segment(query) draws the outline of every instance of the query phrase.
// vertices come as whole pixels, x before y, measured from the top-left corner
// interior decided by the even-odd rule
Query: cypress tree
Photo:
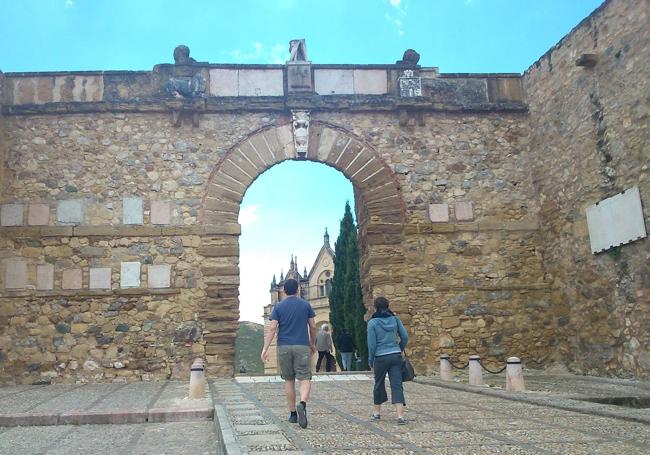
[[[338,347],[336,341],[343,328],[347,329],[352,336],[362,361],[362,368],[367,369],[366,323],[364,319],[365,309],[362,298],[359,273],[359,259],[357,239],[357,229],[353,219],[349,203],[346,202],[344,216],[341,221],[339,235],[335,244],[334,275],[332,279],[332,289],[329,296],[330,310],[330,322],[332,326],[332,332],[337,350],[337,361],[341,363]]]

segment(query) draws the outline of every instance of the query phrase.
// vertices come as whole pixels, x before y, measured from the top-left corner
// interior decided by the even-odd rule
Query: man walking
[[[323,324],[317,336],[316,341],[316,348],[318,353],[318,357],[316,365],[316,372],[319,372],[321,367],[323,358],[325,358],[326,362],[326,371],[330,372],[333,366],[330,360],[331,353],[333,349],[333,344],[331,336],[329,332],[329,327],[327,324]]]
[[[282,377],[285,382],[285,395],[290,413],[289,422],[299,424],[301,428],[307,428],[307,402],[309,397],[311,384],[311,357],[316,351],[316,333],[315,314],[310,304],[298,296],[298,282],[294,279],[287,279],[284,284],[284,290],[287,297],[275,306],[270,317],[271,322],[269,332],[265,338],[261,358],[265,364],[268,360],[268,349],[277,331],[278,335],[277,345],[278,361]],[[296,397],[295,382],[297,378],[300,385],[300,402],[296,406]]]
[[[342,333],[338,336],[337,341],[337,348],[341,355],[342,365],[344,371],[350,371],[351,365],[352,355],[355,349],[354,341],[351,334],[347,330],[346,328],[342,328]]]

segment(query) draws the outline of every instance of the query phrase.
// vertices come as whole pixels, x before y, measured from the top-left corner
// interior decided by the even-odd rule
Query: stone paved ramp
[[[42,386],[21,386],[0,388],[0,427],[81,424],[109,424],[158,422],[170,422],[182,420],[211,420],[214,411],[208,394],[201,400],[190,400],[186,398],[188,391],[188,382],[141,382],[125,384],[66,384]]]
[[[611,418],[586,415],[568,411],[417,383],[406,384],[409,423],[405,426],[397,426],[393,410],[386,409],[380,422],[370,422],[372,381],[360,376],[352,380],[335,376],[320,378],[313,386],[312,399],[308,407],[309,427],[304,430],[288,422],[281,381],[271,378],[240,378],[234,381],[218,381],[212,384],[219,423],[228,454],[359,454],[396,455],[416,453],[437,454],[492,454],[497,453],[520,454],[647,454],[650,443],[650,426]]]

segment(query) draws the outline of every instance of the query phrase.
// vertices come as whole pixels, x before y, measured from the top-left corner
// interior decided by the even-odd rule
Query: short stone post
[[[449,381],[453,380],[452,370],[452,366],[449,360],[449,356],[443,353],[440,357],[440,376],[442,380]]]
[[[482,374],[482,368],[480,364],[480,356],[476,355],[469,356],[469,385],[484,385]]]
[[[506,391],[511,392],[520,392],[525,391],[525,386],[520,358],[516,357],[511,357],[507,359],[506,366]]]
[[[198,358],[197,357],[191,367],[191,371],[189,389],[189,399],[200,399],[204,398],[205,394],[205,386],[204,363],[202,359]]]

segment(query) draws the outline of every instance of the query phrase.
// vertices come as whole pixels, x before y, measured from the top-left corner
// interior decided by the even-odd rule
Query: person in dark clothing
[[[354,341],[352,335],[348,332],[346,328],[342,328],[342,333],[338,336],[337,341],[337,348],[341,355],[342,365],[344,371],[350,371],[351,367],[352,355],[355,350],[355,346]]]
[[[367,325],[367,335],[369,362],[374,371],[373,408],[372,420],[380,420],[381,405],[388,400],[385,385],[386,372],[388,373],[391,391],[391,401],[395,406],[398,418],[398,424],[402,425],[406,423],[404,415],[404,405],[405,401],[402,383],[402,365],[403,359],[402,354],[408,342],[408,335],[402,323],[389,308],[389,301],[384,297],[379,297],[374,300],[375,311]],[[397,340],[399,336],[399,345]]]

